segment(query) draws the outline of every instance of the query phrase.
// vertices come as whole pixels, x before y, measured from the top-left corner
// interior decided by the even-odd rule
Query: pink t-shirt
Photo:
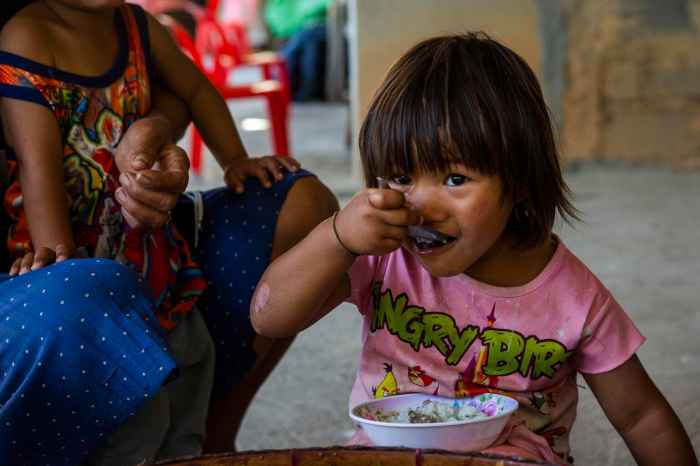
[[[540,275],[524,286],[507,288],[491,286],[474,280],[464,274],[446,278],[432,277],[410,253],[401,248],[386,256],[364,256],[357,259],[350,271],[351,299],[363,315],[363,347],[356,378],[350,398],[350,406],[373,399],[400,393],[423,392],[451,397],[470,396],[488,391],[503,393],[518,400],[520,407],[506,431],[497,443],[517,454],[519,448],[528,456],[559,462],[569,457],[569,434],[576,415],[577,395],[576,373],[602,373],[618,367],[635,353],[644,339],[625,312],[590,270],[559,241],[555,254]],[[358,443],[363,441],[361,435],[355,437]]]

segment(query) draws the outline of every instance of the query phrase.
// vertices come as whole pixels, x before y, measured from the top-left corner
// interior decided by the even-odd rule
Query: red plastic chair
[[[287,101],[291,99],[291,92],[286,62],[283,56],[273,51],[265,51],[257,52],[253,51],[248,38],[246,24],[239,20],[227,21],[218,20],[218,11],[221,4],[221,0],[208,0],[203,14],[199,14],[195,16],[197,23],[196,27],[195,42],[197,48],[204,57],[211,49],[219,50],[217,55],[223,72],[230,73],[238,66],[252,66],[260,68],[264,80],[275,79],[280,82]],[[225,1],[234,2],[239,0],[223,0]]]
[[[241,98],[264,98],[267,104],[270,121],[273,149],[277,155],[289,155],[288,136],[288,108],[289,102],[279,81],[269,79],[248,84],[232,85],[227,83],[228,71],[215,59],[211,69],[204,66],[201,55],[192,38],[182,25],[170,18],[163,18],[162,22],[169,28],[175,40],[183,51],[205,74],[215,86],[225,100]],[[195,174],[201,174],[203,142],[200,133],[193,124],[192,131],[190,155],[192,169]],[[223,34],[219,28],[212,28],[218,34]],[[216,58],[218,50],[214,49],[213,54]]]

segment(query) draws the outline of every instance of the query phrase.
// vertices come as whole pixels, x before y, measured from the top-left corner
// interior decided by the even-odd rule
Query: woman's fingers
[[[117,146],[115,152],[115,160],[121,172],[136,170],[140,170],[151,167],[156,161],[159,148],[166,142],[164,124],[167,122],[163,119],[155,119],[146,117],[136,121],[130,126]]]
[[[169,212],[176,206],[178,195],[168,192],[161,192],[149,190],[135,180],[133,175],[122,173],[119,178],[120,183],[125,190],[127,195],[133,199],[137,200],[139,203],[165,213]]]
[[[187,172],[176,170],[153,170],[149,169],[131,173],[132,177],[142,188],[154,191],[167,193],[180,194],[185,191],[188,181],[188,177]]]
[[[118,188],[115,194],[117,199],[122,207],[122,213],[129,226],[136,229],[147,229],[152,230],[160,228],[166,224],[170,219],[170,212],[165,212],[157,210],[145,205],[129,196],[123,188]]]
[[[186,190],[188,183],[188,176],[190,164],[189,159],[185,151],[180,147],[174,144],[168,144],[163,147],[159,154],[159,164],[160,172],[166,175],[170,183],[168,187],[170,191],[180,194]]]

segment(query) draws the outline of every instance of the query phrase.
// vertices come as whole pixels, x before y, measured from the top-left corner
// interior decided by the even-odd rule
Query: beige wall
[[[700,168],[700,55],[697,50],[700,39],[700,0],[689,0],[689,17],[678,16],[675,23],[664,23],[662,15],[645,16],[645,11],[636,0],[572,0],[568,5],[569,48],[566,52],[566,83],[563,95],[563,126],[561,144],[564,160],[621,160],[629,162],[656,163],[678,167]],[[663,13],[664,3],[652,5]]]
[[[354,160],[354,175],[359,176],[359,160],[356,147],[357,131],[373,94],[390,65],[403,53],[418,41],[435,35],[473,30],[483,30],[512,48],[526,59],[536,72],[540,68],[540,49],[537,26],[537,12],[533,0],[349,0],[349,25],[351,73],[351,103],[353,119],[353,143],[355,147]]]

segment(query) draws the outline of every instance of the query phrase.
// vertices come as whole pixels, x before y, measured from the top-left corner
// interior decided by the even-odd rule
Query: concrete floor
[[[627,310],[648,340],[638,353],[645,367],[680,416],[696,450],[700,451],[700,337],[700,312],[698,308],[700,279],[700,173],[617,165],[588,164],[576,170],[568,170],[565,175],[574,192],[576,205],[583,213],[584,221],[572,227],[559,228],[560,235],[567,244],[599,277]],[[244,421],[236,444],[239,450],[274,449],[344,444],[353,428],[347,415],[347,401],[359,352],[360,317],[352,305],[343,305],[318,324],[299,335],[289,351],[259,392]],[[295,105],[292,118],[292,145],[294,153],[304,166],[314,171],[345,201],[349,192],[349,154],[344,142],[348,111],[343,105]],[[572,437],[573,454],[578,465],[632,465],[633,460],[581,379],[579,412]],[[250,153],[270,153],[267,133],[242,133]],[[239,123],[243,117],[263,115],[263,108],[256,103],[238,102],[231,108]],[[217,185],[220,176],[210,158],[204,176],[191,181],[193,187]]]

